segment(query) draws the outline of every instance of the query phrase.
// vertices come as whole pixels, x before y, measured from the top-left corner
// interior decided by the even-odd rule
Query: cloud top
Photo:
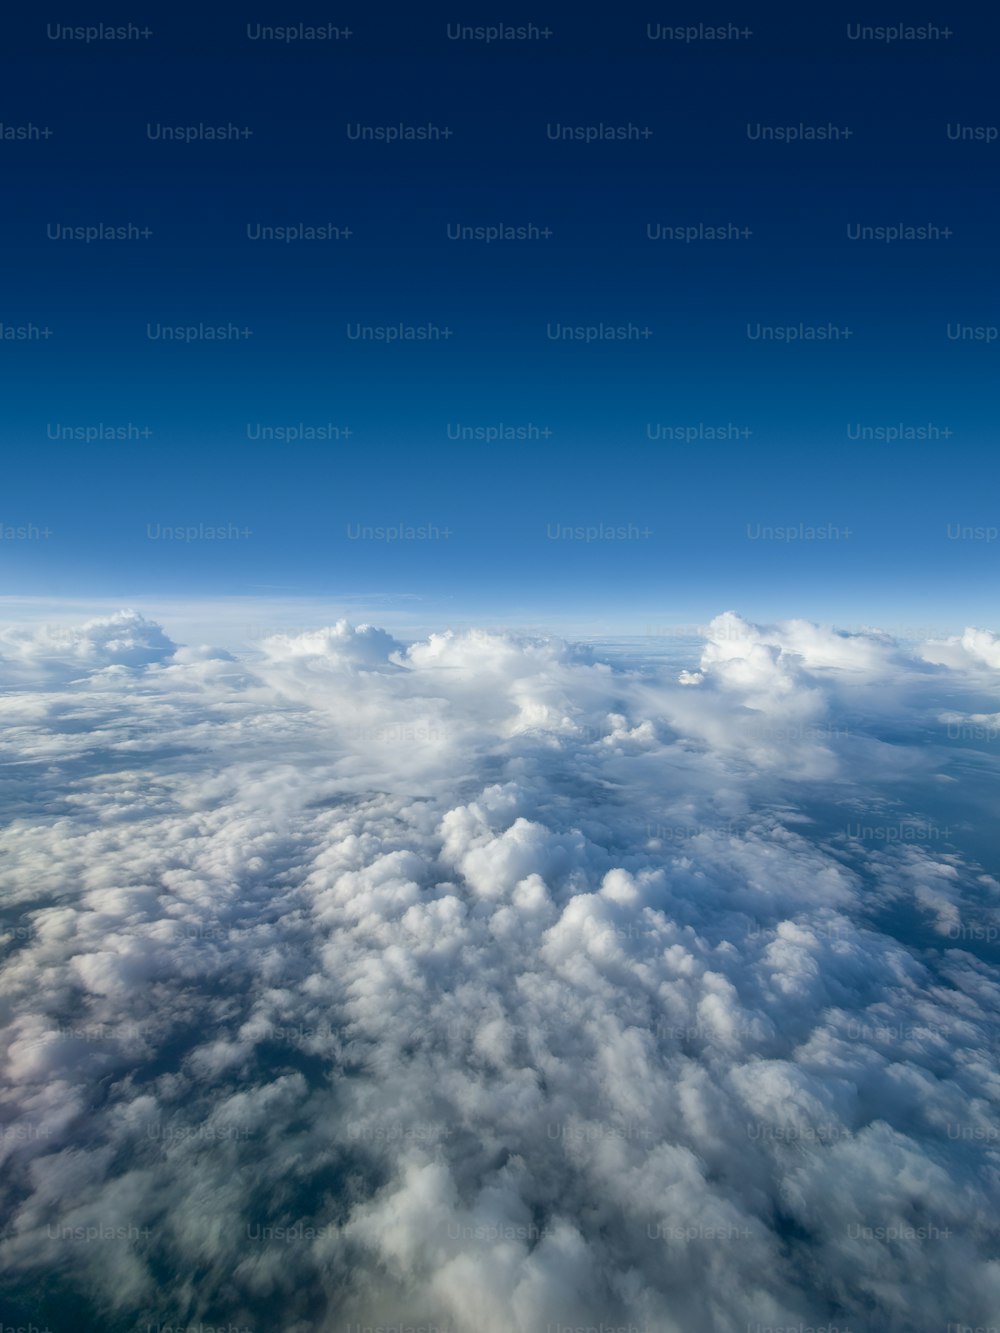
[[[417,1325],[492,1333],[598,1326],[717,1333],[747,1326],[847,1326],[857,1333],[987,1323],[1000,1298],[995,1248],[997,965],[1000,888],[983,859],[973,801],[996,771],[988,734],[955,733],[998,715],[982,703],[993,635],[909,651],[877,632],[850,635],[798,620],[758,627],[729,612],[711,623],[699,664],[619,668],[562,641],[483,631],[447,632],[407,646],[378,628],[346,624],[267,640],[253,659],[177,644],[133,611],[65,633],[8,631],[1,651],[21,676],[0,700],[20,781],[3,785],[2,1084],[0,1273],[21,1310],[74,1307],[79,1327],[131,1330],[141,1321],[302,1330]]]

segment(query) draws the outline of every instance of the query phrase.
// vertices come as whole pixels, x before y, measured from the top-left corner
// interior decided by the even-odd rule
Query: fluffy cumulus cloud
[[[995,671],[1000,669],[1000,637],[989,631],[968,627],[961,636],[940,640],[931,641],[924,646],[923,655],[926,660],[958,667],[973,666]]]
[[[1000,657],[991,633],[907,650],[876,630],[854,635],[800,621],[757,627],[728,612],[711,623],[700,662],[609,664],[582,647],[491,632],[444,633],[407,646],[376,627],[346,625],[267,640],[252,658],[177,644],[134,611],[71,629],[9,630],[0,641],[4,824],[0,999],[0,1275],[5,1323],[65,1330],[213,1327],[286,1333],[378,1326],[497,1333],[623,1328],[668,1333],[820,1327],[895,1333],[995,1324],[1000,1304],[999,886],[989,820],[995,809]]]
[[[12,628],[0,634],[0,651],[4,666],[8,671],[23,663],[30,663],[35,669],[52,671],[69,666],[87,669],[116,666],[138,666],[164,661],[174,653],[176,647],[160,626],[132,610],[123,610],[108,618],[91,620],[79,625],[45,625],[39,628],[20,629]]]

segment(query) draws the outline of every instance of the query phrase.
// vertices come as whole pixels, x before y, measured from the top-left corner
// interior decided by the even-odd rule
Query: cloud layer
[[[16,1314],[61,1329],[217,1325],[294,1333],[374,1325],[517,1333],[603,1325],[668,1333],[824,1325],[870,1333],[988,1324],[1000,1307],[997,1032],[1000,894],[983,832],[996,789],[998,639],[984,630],[909,652],[878,631],[853,635],[799,621],[761,628],[729,612],[713,621],[698,665],[615,667],[568,643],[481,631],[447,632],[408,647],[377,628],[346,624],[266,641],[253,659],[174,645],[160,627],[128,611],[75,629],[3,635],[3,913],[0,1275]]]

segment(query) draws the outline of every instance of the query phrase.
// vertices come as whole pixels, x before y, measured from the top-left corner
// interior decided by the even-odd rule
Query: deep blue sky
[[[728,605],[752,614],[995,620],[998,541],[948,538],[948,525],[1000,526],[996,460],[998,342],[950,341],[947,325],[997,325],[997,142],[950,142],[946,125],[995,126],[996,17],[967,4],[906,15],[953,31],[947,41],[848,41],[847,22],[896,23],[893,9],[764,6],[735,14],[540,8],[458,15],[449,7],[245,7],[197,14],[153,4],[142,19],[106,12],[85,21],[148,25],[153,36],[135,41],[49,40],[47,24],[82,22],[71,9],[5,19],[2,122],[51,128],[45,141],[0,141],[7,205],[2,214],[2,324],[52,329],[49,339],[0,343],[6,471],[0,522],[49,530],[49,538],[0,542],[0,595],[105,597],[408,594],[475,612],[713,613]],[[349,40],[282,44],[247,39],[255,23],[334,23],[352,30]],[[754,35],[737,41],[649,41],[646,24],[735,21]],[[394,346],[348,340],[348,324],[450,327],[450,340]],[[747,124],[849,126],[848,141],[788,144],[749,141]],[[848,341],[789,346],[747,340],[756,324],[850,327]],[[250,327],[248,341],[179,345],[149,340],[146,324]],[[447,141],[387,144],[349,141],[347,124],[448,126]],[[547,124],[649,126],[649,139],[593,144],[550,142]],[[184,144],[149,140],[146,125],[248,125],[249,140]],[[447,22],[549,26],[547,41],[448,41]],[[649,339],[585,345],[548,339],[547,326],[604,324],[652,329]],[[550,227],[550,239],[487,244],[446,239],[447,224]],[[247,439],[247,424],[349,426],[351,438],[290,443]],[[847,240],[847,224],[950,227],[950,239],[886,243]],[[349,226],[347,241],[249,241],[246,224]],[[647,224],[749,227],[751,238],[685,243],[647,239]],[[87,243],[47,238],[48,224],[149,227],[149,239]],[[849,527],[851,537],[825,541],[750,541],[747,526],[801,524]],[[350,540],[347,525],[434,524],[452,536],[428,541]],[[549,437],[497,443],[449,441],[448,425],[544,427]],[[550,539],[557,525],[647,527],[652,535],[616,543]],[[850,441],[847,429],[901,424],[950,430],[938,441]],[[250,528],[239,541],[151,541],[160,524]],[[146,438],[92,443],[49,439],[50,429],[99,425],[150,430]],[[699,425],[752,430],[734,441],[650,439],[647,427]]]

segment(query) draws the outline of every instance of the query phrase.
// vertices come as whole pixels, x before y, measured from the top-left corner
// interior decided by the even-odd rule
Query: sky
[[[0,1271],[0,1333],[966,1333],[998,1327],[1000,627],[998,623],[996,15],[969,4],[905,15],[777,4],[703,18],[650,7],[457,15],[442,5],[188,11],[153,2],[136,14],[15,13],[1,21],[0,382]]]
[[[4,327],[40,333],[0,342],[8,463],[0,523],[44,536],[3,538],[0,595],[30,599],[123,597],[361,599],[397,610],[418,598],[426,619],[493,616],[514,624],[563,615],[629,635],[660,621],[707,620],[728,606],[762,618],[801,614],[860,624],[990,623],[998,546],[994,497],[997,195],[989,70],[996,18],[973,8],[906,16],[950,33],[925,40],[850,39],[851,7],[766,7],[721,40],[664,37],[676,15],[506,15],[545,38],[465,40],[445,7],[335,15],[307,9],[281,21],[261,6],[190,16],[155,5],[131,38],[88,41],[57,35],[76,15],[8,18],[5,125],[51,135],[1,141],[7,182],[19,205],[3,216]],[[274,23],[334,23],[339,38],[281,41],[250,37]],[[759,127],[835,127],[851,137],[786,143],[748,137]],[[633,127],[640,138],[591,142],[551,140],[558,127]],[[449,129],[435,141],[362,141],[359,126]],[[850,337],[792,343],[748,336],[759,328],[849,330]],[[406,326],[441,330],[431,341],[363,341],[350,330]],[[236,126],[236,140],[165,142],[162,127]],[[935,227],[934,239],[851,240],[849,228]],[[229,341],[164,341],[162,328],[251,330]],[[264,227],[325,228],[335,239],[251,240]],[[460,228],[527,228],[529,239],[450,239]],[[72,228],[124,228],[131,239],[78,240]],[[605,326],[634,336],[567,340],[563,331]],[[390,540],[364,531],[397,528],[428,534]]]

